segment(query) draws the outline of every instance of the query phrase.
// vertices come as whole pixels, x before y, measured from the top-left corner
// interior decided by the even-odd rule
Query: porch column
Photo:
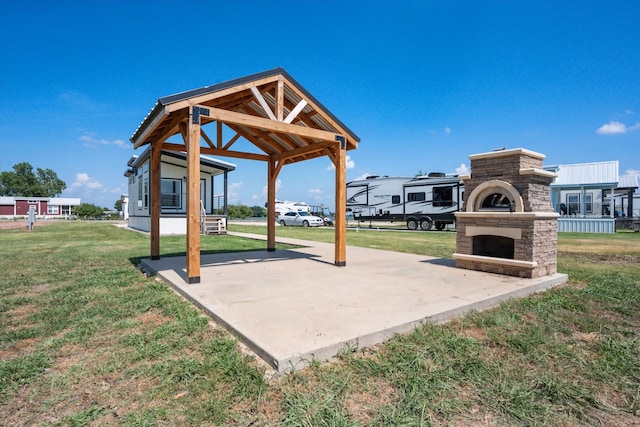
[[[160,258],[160,222],[161,200],[161,142],[151,143],[150,164],[150,175],[149,179],[150,191],[150,221],[151,259],[156,260]]]
[[[276,186],[277,176],[281,167],[280,164],[277,165],[274,159],[270,156],[268,163],[267,195],[267,251],[275,251],[275,234],[276,220],[275,216]]]
[[[336,140],[339,144],[336,144],[335,165],[336,172],[335,179],[335,266],[346,266],[346,138],[343,136],[336,136]]]
[[[628,202],[627,213],[627,217],[632,218],[633,218],[633,199],[634,191],[633,189],[628,191]]]
[[[187,150],[187,216],[186,279],[188,284],[200,283],[200,168],[200,128],[199,107],[189,107],[187,140],[185,143]]]
[[[223,213],[227,218],[228,216],[228,171],[225,170],[223,175],[224,177],[223,201],[224,207]]]
[[[611,187],[610,194],[610,218],[615,218],[615,204],[614,195],[615,187]]]
[[[586,194],[585,187],[581,187],[581,191],[580,206],[581,217],[584,218],[586,217],[586,212],[585,207],[586,209],[586,202],[585,204],[586,198]]]

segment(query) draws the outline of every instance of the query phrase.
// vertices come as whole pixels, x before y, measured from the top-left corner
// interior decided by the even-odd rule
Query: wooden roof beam
[[[279,143],[279,147],[283,149],[293,149],[299,147],[299,144],[296,144],[295,141],[290,142],[287,137],[291,136],[287,134],[285,135],[278,135],[278,139],[282,141],[286,146]],[[269,134],[273,132],[257,129],[253,129],[256,134],[262,136],[266,139],[274,139]],[[253,111],[256,111],[252,105],[249,105],[246,107]],[[244,114],[249,114],[243,109],[237,111]]]
[[[202,128],[201,127],[200,132],[201,136],[210,147],[214,148],[215,146],[213,142],[208,136]]]
[[[273,75],[256,80],[231,87],[214,92],[205,94],[176,102],[171,104],[166,105],[165,110],[168,113],[189,107],[196,104],[200,105],[213,100],[235,94],[249,89],[254,86],[262,86],[262,85],[277,81],[278,77],[277,75]]]
[[[207,154],[221,156],[225,156],[244,159],[265,161],[269,161],[269,156],[264,154],[242,152],[218,149],[219,148],[205,147],[201,147],[199,151],[203,154]],[[162,144],[162,149],[171,151],[182,152],[186,152],[186,146],[181,144],[168,143],[166,142]]]
[[[227,124],[228,127],[233,130],[239,135],[243,137],[262,151],[267,154],[279,154],[280,152],[275,150],[268,144],[260,140],[260,135],[254,135],[245,130],[238,126]]]
[[[312,138],[324,141],[335,141],[335,137],[341,134],[297,125],[290,124],[251,115],[233,112],[211,107],[202,107],[209,110],[209,116],[202,116],[203,120],[218,120],[226,123],[230,123],[251,128],[256,128],[278,133],[291,134],[299,136],[303,138]]]
[[[282,121],[284,114],[283,115],[284,107],[284,83],[282,77],[280,76],[277,81],[276,94],[276,115],[278,121]]]
[[[314,144],[284,152],[278,155],[271,156],[276,160],[283,160],[295,157],[304,156],[313,153],[319,152],[336,145],[336,142],[323,141],[323,142],[314,143]]]
[[[270,106],[267,103],[265,99],[256,87],[251,87],[251,91],[256,99],[257,99],[259,103],[263,110],[271,120],[277,120],[275,115],[273,113]]]
[[[295,106],[293,110],[290,111],[290,112],[284,120],[285,123],[291,123],[306,106],[307,105],[307,101],[303,99]]]
[[[150,136],[156,141],[164,141],[176,134],[180,132],[179,125],[187,118],[186,110],[184,114],[178,114],[173,117],[171,121],[162,126],[157,128],[155,133]]]
[[[149,142],[148,139],[151,134],[156,131],[158,127],[163,120],[165,120],[169,113],[165,107],[163,111],[159,112],[153,119],[149,125],[147,125],[141,135],[139,135],[135,141],[131,141],[134,143],[134,150],[145,144]]]

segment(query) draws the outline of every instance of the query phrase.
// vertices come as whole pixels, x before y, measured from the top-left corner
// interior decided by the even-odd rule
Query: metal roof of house
[[[204,155],[200,155],[200,165],[206,167],[222,171],[232,171],[236,169],[236,165],[225,161]],[[129,168],[139,167],[150,157],[150,146],[139,156],[135,155],[131,157],[127,164]],[[175,152],[167,150],[162,150],[162,156],[172,157],[184,162],[186,167],[187,154],[184,152]],[[127,169],[124,174],[124,176],[128,176],[132,173],[132,169]]]
[[[81,198],[57,197],[38,197],[16,196],[0,196],[0,205],[10,205],[15,204],[16,201],[32,200],[41,201],[45,201],[52,205],[67,206],[65,205],[76,206],[81,204]]]
[[[581,186],[604,187],[617,186],[619,178],[619,168],[618,161],[608,161],[602,162],[562,165],[554,167],[558,176],[551,185],[553,187],[574,187]]]
[[[619,177],[618,188],[623,189],[637,189],[639,186],[638,180],[638,176],[634,175],[623,175]]]

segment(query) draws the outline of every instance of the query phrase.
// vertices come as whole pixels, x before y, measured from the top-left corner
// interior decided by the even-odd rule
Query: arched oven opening
[[[484,256],[507,259],[514,259],[515,249],[514,242],[516,241],[512,238],[493,235],[477,235],[472,238],[472,255]]]
[[[515,203],[511,201],[507,195],[501,192],[498,192],[490,194],[483,199],[479,209],[481,211],[492,211],[513,212]]]

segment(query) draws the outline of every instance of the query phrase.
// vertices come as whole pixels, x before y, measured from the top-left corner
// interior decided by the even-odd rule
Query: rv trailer
[[[457,175],[446,175],[442,173],[431,173],[426,176],[406,177],[370,176],[365,179],[354,181],[347,183],[347,213],[353,214],[354,219],[358,221],[398,221],[405,222],[408,229],[413,230],[420,229],[426,231],[434,227],[438,230],[443,230],[447,224],[455,224],[455,212],[461,210],[464,190],[463,183]]]
[[[276,217],[282,214],[289,212],[304,212],[311,213],[311,207],[307,203],[303,202],[284,201],[276,200],[275,205],[275,213]],[[267,209],[268,205],[266,202],[264,208]]]

